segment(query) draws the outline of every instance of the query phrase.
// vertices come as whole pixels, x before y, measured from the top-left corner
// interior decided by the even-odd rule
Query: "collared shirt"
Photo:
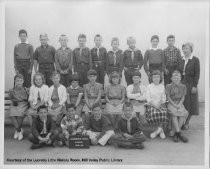
[[[182,97],[186,95],[187,91],[186,87],[185,85],[180,83],[181,84],[177,84],[171,83],[172,84],[168,84],[166,87],[166,95],[169,96],[171,96],[169,97],[173,100],[171,101],[177,102],[181,102],[179,101],[183,98]]]
[[[36,49],[34,55],[34,60],[37,60],[39,64],[50,64],[48,63],[53,64],[55,61],[55,53],[56,51],[54,47],[49,45],[48,45],[45,47],[41,46],[37,48]]]
[[[67,47],[68,48],[63,49],[62,47],[58,49],[55,54],[55,62],[57,71],[66,70],[70,71],[72,69],[73,59],[73,54],[71,49]]]
[[[119,84],[115,85],[114,85],[110,84],[112,85],[107,86],[105,90],[106,96],[110,99],[117,99],[121,100],[124,96],[125,97],[126,92],[125,87]]]
[[[77,99],[79,95],[79,94],[83,94],[83,88],[79,86],[78,86],[75,88],[74,88],[71,86],[70,85],[67,89],[67,93],[69,94],[69,98],[71,103],[76,104]]]
[[[174,47],[168,47],[165,49],[164,50],[164,55],[165,65],[168,66],[174,66],[178,65],[179,59],[181,59],[181,53],[179,49],[173,46]]]
[[[91,49],[91,53],[92,61],[100,61],[105,62],[106,60],[107,51],[106,48],[105,48],[101,46],[102,47],[95,47]],[[99,50],[99,54],[98,52]]]
[[[111,73],[110,70],[111,72],[111,67],[118,67],[120,72],[122,72],[123,68],[123,51],[120,49],[119,49],[115,51],[114,52],[112,48],[109,52],[108,50],[107,56],[106,69],[109,75]]]
[[[184,55],[182,58],[185,62],[184,64],[183,75],[185,75],[185,69],[187,64],[190,58],[191,60],[193,58],[193,54],[191,54],[191,56],[186,58]]]
[[[135,48],[134,50],[133,50],[129,48],[126,50],[125,50],[123,54],[124,56],[123,60],[124,66],[129,68],[130,67],[142,69],[141,68],[144,62],[143,61],[143,57],[141,51]],[[132,52],[133,54],[133,59],[132,56]]]
[[[78,48],[80,47],[76,48],[73,50],[73,65],[76,66],[79,64],[84,63],[84,64],[88,64],[90,69],[92,66],[92,59],[90,53],[90,49],[86,47],[82,48]]]

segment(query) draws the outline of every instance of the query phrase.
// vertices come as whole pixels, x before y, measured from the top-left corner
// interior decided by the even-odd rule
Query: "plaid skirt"
[[[167,107],[166,109],[165,105],[162,105],[158,108],[160,109],[157,109],[154,107],[150,105],[147,105],[146,111],[145,116],[146,114],[146,119],[149,124],[161,124],[168,123],[169,119],[169,117],[167,111]]]

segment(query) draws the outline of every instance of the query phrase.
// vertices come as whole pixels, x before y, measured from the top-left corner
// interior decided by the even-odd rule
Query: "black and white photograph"
[[[1,64],[1,114],[2,134],[1,141],[2,145],[1,154],[2,167],[8,168],[18,164],[23,167],[40,165],[52,168],[57,167],[103,167],[115,168],[119,167],[128,168],[189,168],[204,169],[209,168],[209,44],[209,0],[150,0],[132,1],[120,0],[80,0],[20,1],[6,0],[0,2],[1,16]]]

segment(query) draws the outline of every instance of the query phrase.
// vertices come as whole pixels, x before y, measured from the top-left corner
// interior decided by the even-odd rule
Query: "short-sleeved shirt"
[[[55,53],[56,51],[54,47],[49,45],[47,45],[45,49],[45,47],[41,46],[37,48],[36,49],[34,53],[34,60],[38,60],[36,61],[40,64],[53,64],[55,61]]]
[[[103,90],[102,88],[102,84],[96,82],[93,84],[89,83],[84,85],[84,90],[86,91],[88,98],[93,98],[94,99],[98,97],[99,93],[99,92]]]
[[[179,84],[177,85],[173,83],[169,84],[166,86],[166,94],[169,95],[173,102],[174,101],[180,101],[182,97],[186,95],[187,89],[186,91],[186,86],[183,84]]]
[[[79,95],[79,93],[83,93],[83,88],[79,86],[76,88],[71,87],[73,86],[69,86],[67,89],[67,93],[69,94],[69,98],[71,103],[76,104],[77,99]]]
[[[110,99],[117,99],[121,100],[123,97],[124,95],[125,97],[126,90],[125,92],[125,87],[119,84],[117,85],[110,85],[107,87],[105,93],[106,91],[106,96]]]
[[[9,90],[9,95],[11,100],[15,102],[20,102],[29,100],[28,99],[28,94],[29,96],[27,89],[24,87],[16,87],[13,89]]]

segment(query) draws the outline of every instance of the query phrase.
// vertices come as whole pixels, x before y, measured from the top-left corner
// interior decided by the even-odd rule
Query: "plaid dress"
[[[155,107],[149,104],[146,107],[146,114],[145,112],[146,119],[149,124],[161,124],[168,123],[169,119],[169,118],[165,104],[163,104],[159,107],[160,108],[155,108]],[[164,84],[154,85],[153,83],[149,85],[148,85],[146,93],[146,97],[148,104],[151,101],[158,103],[160,100],[163,103],[166,101],[165,89],[163,85]]]

